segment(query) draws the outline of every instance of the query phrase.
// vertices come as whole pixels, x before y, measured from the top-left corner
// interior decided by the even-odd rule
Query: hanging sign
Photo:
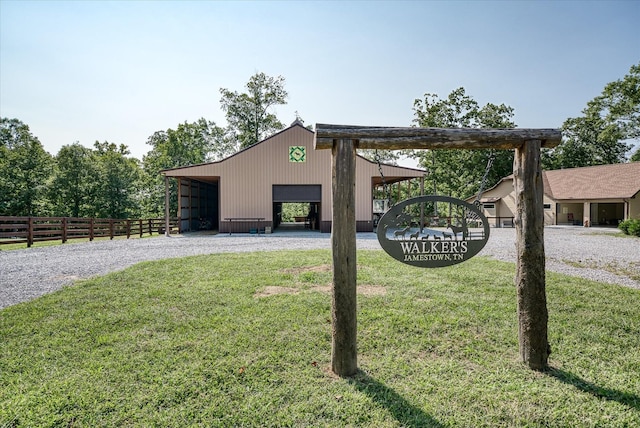
[[[478,254],[488,241],[490,230],[487,219],[476,206],[453,197],[429,195],[408,199],[397,204],[384,214],[378,223],[377,236],[382,248],[392,257],[404,263],[415,266],[429,268],[449,266],[463,262]]]

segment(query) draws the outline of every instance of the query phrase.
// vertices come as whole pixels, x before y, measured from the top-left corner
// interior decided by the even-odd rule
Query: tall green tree
[[[588,102],[580,117],[566,119],[562,127],[564,140],[562,144],[555,148],[543,152],[543,168],[548,169],[554,169],[578,167],[626,162],[626,153],[633,147],[630,143],[640,138],[640,64],[631,66],[629,73],[622,78],[606,85],[601,94]]]
[[[246,92],[242,93],[223,88],[220,89],[221,97],[221,108],[226,114],[229,129],[235,137],[238,143],[238,149],[246,148],[258,142],[272,134],[284,128],[283,124],[279,121],[275,114],[270,111],[274,106],[286,104],[288,94],[284,88],[284,76],[270,77],[263,73],[257,73],[250,78],[246,86]]]
[[[95,217],[120,219],[127,218],[134,218],[140,215],[139,205],[140,193],[140,177],[141,171],[138,159],[127,157],[130,153],[126,145],[117,145],[113,143],[96,141],[94,145],[95,150],[94,154],[97,167],[97,186],[95,200]]]
[[[204,163],[221,159],[235,152],[233,141],[227,130],[219,127],[213,122],[201,118],[197,122],[179,124],[175,130],[170,128],[165,131],[158,131],[149,137],[146,143],[153,147],[143,158],[144,182],[144,192],[142,202],[143,216],[164,216],[164,197],[165,191],[163,179],[160,174],[161,170]],[[170,181],[170,208],[173,213],[177,212],[177,185],[174,180]]]
[[[443,150],[433,150],[415,151],[409,154],[419,160],[420,165],[428,171],[426,187],[429,192],[463,198],[471,196],[478,191],[490,156],[494,157],[493,165],[488,174],[484,189],[496,184],[500,179],[512,172],[513,158],[513,151],[500,150],[493,152],[489,150]],[[440,99],[437,94],[426,93],[423,98],[414,100],[414,124],[420,127],[453,128],[512,128],[517,127],[513,121],[514,109],[508,105],[488,103],[482,106],[465,92],[465,88],[461,87],[454,90],[444,99]]]
[[[95,203],[99,181],[97,165],[97,161],[92,150],[83,146],[77,142],[70,145],[66,145],[61,148],[55,158],[55,172],[49,188],[49,197],[53,210],[52,214],[56,216],[85,217],[94,215],[98,211]]]
[[[50,176],[53,162],[50,154],[46,152],[37,137],[32,134],[28,126],[17,119],[0,118],[0,215],[39,216],[48,214],[48,206],[46,196],[46,190]]]

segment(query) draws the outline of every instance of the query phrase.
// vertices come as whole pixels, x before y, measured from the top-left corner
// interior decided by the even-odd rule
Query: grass
[[[625,276],[636,281],[640,281],[640,261],[630,261],[623,263],[613,261],[609,262],[602,262],[590,259],[577,261],[565,259],[562,259],[562,262],[570,266],[577,268],[583,268],[598,269],[606,271],[619,276]]]
[[[30,248],[25,242],[0,245],[0,251],[5,250],[14,250],[32,248],[46,247],[77,243],[84,243],[89,242],[89,238],[80,238],[76,239],[69,239],[63,244],[62,240],[40,241],[34,242]],[[131,235],[129,239],[142,239],[163,236],[163,234],[152,234],[144,233],[141,238],[139,234]],[[97,237],[92,240],[94,241],[100,241],[111,240],[108,236],[106,237]],[[113,237],[113,240],[127,239],[126,235],[122,235]]]
[[[330,372],[331,298],[326,291],[331,280],[329,251],[281,252],[212,255],[142,263],[123,271],[81,282],[50,295],[0,311],[0,426],[240,426],[489,427],[640,426],[640,291],[548,273],[549,335],[553,350],[548,373],[531,371],[520,362],[518,352],[514,265],[477,257],[466,263],[442,269],[418,269],[398,263],[380,251],[361,251],[358,255],[358,325],[359,375],[341,380]]]

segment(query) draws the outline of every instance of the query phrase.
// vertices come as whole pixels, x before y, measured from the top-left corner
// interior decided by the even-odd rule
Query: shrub
[[[621,230],[627,235],[638,236],[640,237],[640,219],[629,219],[620,223],[618,227]]]

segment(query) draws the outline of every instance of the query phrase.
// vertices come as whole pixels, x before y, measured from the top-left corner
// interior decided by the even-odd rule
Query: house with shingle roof
[[[546,171],[542,172],[544,192],[543,203],[545,225],[572,225],[617,226],[620,221],[632,218],[640,218],[640,162],[626,163]],[[512,226],[515,214],[515,194],[513,184],[513,174],[504,178],[492,188],[484,192],[481,201],[485,215],[495,227]]]

